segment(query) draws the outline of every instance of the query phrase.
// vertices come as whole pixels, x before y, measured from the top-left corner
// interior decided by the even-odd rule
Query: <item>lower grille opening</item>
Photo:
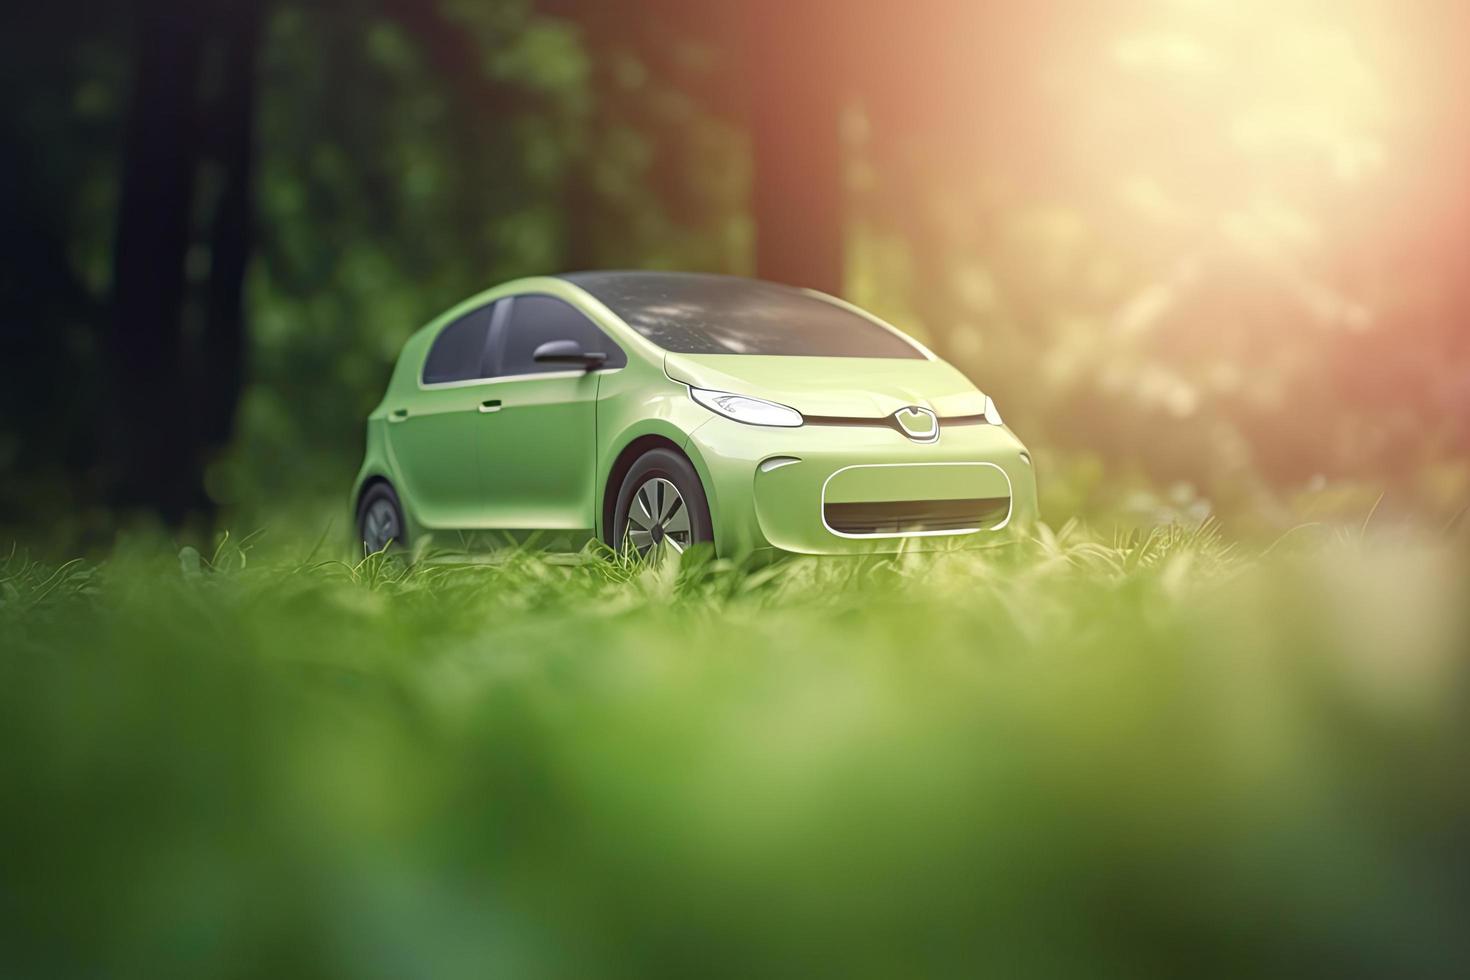
[[[865,535],[910,533],[925,531],[953,531],[993,527],[1003,521],[1009,513],[1010,501],[1008,497],[940,500],[836,503],[825,503],[824,509],[825,522],[832,530],[846,534]]]

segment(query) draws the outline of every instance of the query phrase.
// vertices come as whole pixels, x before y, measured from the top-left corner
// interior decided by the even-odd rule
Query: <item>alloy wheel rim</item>
[[[382,551],[393,541],[398,539],[400,535],[396,510],[388,500],[380,499],[370,505],[363,518],[363,537],[366,550],[370,553],[376,553]]]
[[[668,480],[661,477],[655,477],[644,482],[633,495],[624,532],[624,543],[632,547],[640,557],[660,557],[668,553],[682,554],[692,542],[692,527],[688,508],[676,487]]]

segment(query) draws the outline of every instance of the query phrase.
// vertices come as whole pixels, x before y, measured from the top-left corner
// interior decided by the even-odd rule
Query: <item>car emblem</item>
[[[926,408],[910,406],[898,410],[892,416],[899,428],[910,440],[920,443],[933,443],[939,440],[939,421],[934,412]]]

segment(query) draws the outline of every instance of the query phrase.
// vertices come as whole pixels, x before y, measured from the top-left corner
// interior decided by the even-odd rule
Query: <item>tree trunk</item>
[[[761,0],[750,5],[745,54],[753,169],[752,207],[756,228],[756,272],[760,278],[841,294],[843,284],[844,196],[839,120],[842,74],[834,52],[840,48],[830,35],[832,20],[824,3],[782,4]]]
[[[236,0],[226,5],[221,20],[223,63],[221,86],[211,119],[213,152],[221,168],[222,186],[214,211],[210,235],[211,268],[207,296],[206,331],[202,340],[203,377],[200,392],[204,409],[204,444],[210,452],[221,450],[232,437],[245,374],[246,347],[244,283],[254,238],[253,205],[254,170],[253,146],[256,105],[256,59],[268,4],[261,0]]]
[[[200,77],[203,17],[192,0],[139,0],[136,9],[137,41],[114,262],[113,327],[109,344],[112,501],[116,506],[152,510],[172,525],[180,522],[202,497],[193,410],[184,400],[180,358],[182,312],[185,295],[185,261],[198,155],[194,105]]]

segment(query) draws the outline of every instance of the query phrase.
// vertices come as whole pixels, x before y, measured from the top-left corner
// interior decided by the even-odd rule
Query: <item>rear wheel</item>
[[[636,460],[622,483],[614,512],[611,543],[615,550],[635,553],[641,557],[660,558],[668,554],[685,552],[692,545],[713,542],[712,526],[706,497],[696,471],[685,457],[669,449],[652,449]]]
[[[358,508],[358,522],[359,538],[367,555],[383,551],[391,545],[404,546],[406,542],[406,527],[399,501],[392,487],[386,483],[378,483],[369,488],[363,495]]]

